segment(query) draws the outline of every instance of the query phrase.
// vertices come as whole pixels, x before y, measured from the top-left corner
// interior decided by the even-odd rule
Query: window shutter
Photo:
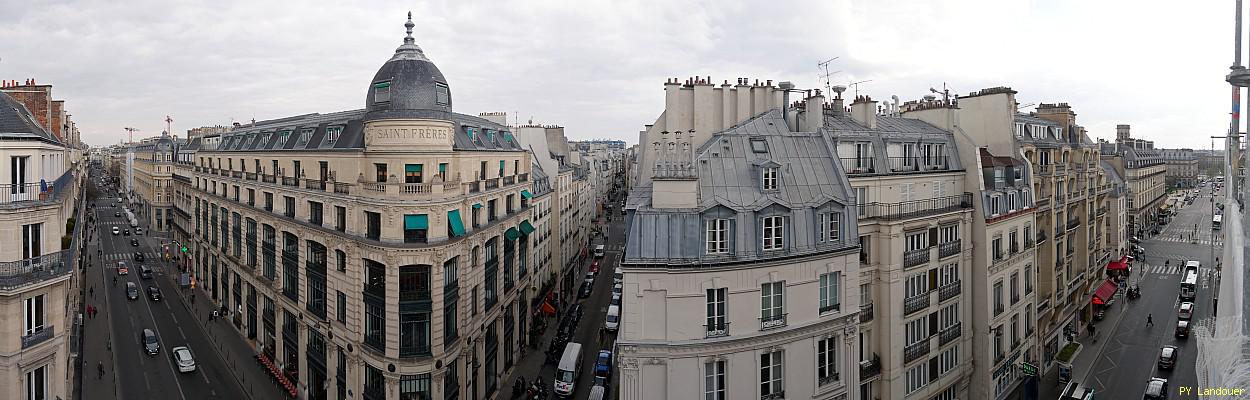
[[[935,357],[930,359],[929,360],[929,366],[928,370],[929,374],[928,378],[930,382],[937,380],[939,373],[938,367],[938,363],[939,357]]]
[[[928,235],[929,239],[929,246],[936,246],[938,243],[937,228],[930,228],[929,231]]]
[[[729,254],[736,254],[736,223],[735,225],[736,219],[731,217],[728,221],[728,227],[727,231],[728,241],[728,248]]]
[[[928,281],[928,291],[936,290],[937,286],[938,271],[935,269],[929,271]]]
[[[929,328],[928,335],[930,337],[936,335],[938,332],[938,323],[939,319],[938,312],[933,312],[928,315]]]

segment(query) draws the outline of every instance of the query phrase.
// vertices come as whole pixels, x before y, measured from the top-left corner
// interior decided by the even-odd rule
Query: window
[[[1032,277],[1033,273],[1033,267],[1030,263],[1024,267],[1024,271],[1023,275],[1025,291],[1024,292],[1025,295],[1029,294],[1033,292],[1033,281]]]
[[[993,287],[994,305],[994,315],[996,316],[1004,311],[1003,284],[1002,280],[998,280],[1000,281],[995,282]]]
[[[381,221],[379,213],[366,211],[364,212],[366,219],[366,238],[379,241],[380,237]]]
[[[717,289],[706,289],[706,306],[707,310],[706,323],[706,336],[711,337],[727,335],[726,312],[726,304],[727,288],[719,288]]]
[[[835,242],[840,240],[840,230],[841,214],[836,212],[829,213],[818,213],[817,229],[817,243]]]
[[[778,190],[778,169],[775,167],[765,167],[762,172],[762,190]]]
[[[386,395],[385,390],[385,378],[382,371],[365,362],[364,367],[362,397],[367,400],[384,400]]]
[[[387,182],[387,164],[381,163],[375,163],[376,177],[376,182],[380,183]]]
[[[761,368],[760,378],[761,388],[760,392],[761,396],[783,396],[784,390],[784,352],[780,350],[761,354],[760,364]]]
[[[41,250],[41,239],[42,223],[22,225],[22,253],[23,259],[29,259],[42,255]]]
[[[1020,300],[1019,285],[1019,272],[1013,272],[1010,277],[1010,282],[1011,304],[1014,305]]]
[[[423,164],[405,164],[405,183],[423,183]]]
[[[1000,196],[996,195],[990,196],[989,204],[990,216],[996,216],[1000,214],[1000,209],[999,202]]]
[[[1013,192],[1008,194],[1007,199],[1007,206],[1008,212],[1013,212],[1018,209],[1017,204],[1017,193]]]
[[[346,208],[342,206],[335,206],[336,222],[335,229],[341,232],[345,232],[346,228]]]
[[[25,375],[25,390],[27,400],[48,400],[48,366],[44,365],[29,371]]]
[[[956,344],[939,354],[938,360],[938,372],[941,376],[953,370],[957,366],[959,365],[959,346],[957,342]]]
[[[906,235],[906,251],[912,251],[925,249],[929,248],[929,242],[928,231],[920,231],[915,233],[910,233]]]
[[[938,233],[939,237],[939,243],[946,243],[953,242],[959,240],[958,225],[948,225],[939,227]]]
[[[929,381],[929,374],[928,369],[929,363],[925,362],[922,362],[907,370],[906,375],[906,393],[910,394],[924,387]]]
[[[338,322],[346,324],[347,322],[347,299],[345,294],[340,291],[336,291],[336,319]]]
[[[918,274],[912,275],[906,278],[905,283],[905,298],[910,298],[928,293],[929,289],[928,284],[928,279],[927,274],[922,272]]]
[[[855,204],[857,205],[858,214],[861,218],[867,215],[866,211],[868,207],[868,189],[865,187],[854,187],[855,200]]]
[[[729,227],[730,221],[727,219],[713,219],[705,222],[706,226],[706,250],[708,254],[727,254],[729,251]]]
[[[1019,314],[1013,314],[1011,317],[1011,340],[1012,348],[1015,348],[1019,343]]]
[[[326,139],[327,143],[332,143],[336,142],[342,131],[344,127],[338,126],[332,126],[326,128]]]
[[[45,327],[45,295],[40,294],[24,300],[24,319],[23,336],[30,336],[42,332]]]
[[[430,387],[431,379],[429,373],[415,375],[401,375],[400,381],[399,396],[399,400],[427,400],[431,398],[431,391]]]
[[[1017,231],[1013,228],[1008,235],[1008,242],[1011,254],[1014,254],[1019,251],[1019,245]]]
[[[938,329],[943,330],[950,328],[960,323],[959,314],[959,302],[955,302],[943,307],[943,308],[938,311],[937,320],[938,318]]]
[[[443,106],[450,106],[450,99],[449,88],[447,84],[438,82],[435,82],[436,96],[436,105]]]
[[[405,243],[427,243],[429,227],[428,218],[426,214],[404,215],[404,233]]]
[[[310,139],[314,130],[313,128],[301,129],[297,144],[303,144],[307,143]]]
[[[780,216],[762,217],[762,232],[761,236],[762,240],[762,250],[779,250],[784,248],[784,239],[783,235],[784,227],[784,217]]]
[[[1004,258],[1003,251],[1003,239],[1001,236],[997,236],[992,239],[992,244],[993,260],[999,260]]]
[[[910,321],[905,324],[905,344],[909,346],[929,339],[930,333],[928,330],[929,324],[927,317],[922,317]]]
[[[831,311],[840,311],[840,286],[841,272],[830,272],[832,273],[821,274],[819,278],[819,312],[823,313]]]
[[[273,211],[273,194],[268,192],[264,192],[264,209],[267,211]]]
[[[295,218],[296,214],[296,205],[294,197],[288,196],[283,196],[285,209],[284,210],[284,216],[291,218]]]
[[[309,213],[309,223],[319,226],[323,225],[323,206],[321,202],[308,201]]]
[[[837,337],[829,337],[817,341],[817,371],[818,383],[822,385],[830,383],[839,380],[839,374],[837,368],[838,361],[837,352]]]
[[[709,361],[704,363],[704,400],[726,400],[726,361],[722,360]]]
[[[347,266],[346,253],[341,250],[336,249],[335,252],[336,256],[336,260],[337,270],[340,272],[346,272]]]
[[[443,314],[443,319],[444,337],[443,341],[444,349],[450,348],[458,337],[458,271],[457,258],[454,257],[444,263],[443,270],[444,278],[443,293],[444,297]]]
[[[391,81],[387,80],[387,81],[378,82],[373,84],[374,93],[374,97],[373,99],[375,103],[384,103],[389,102],[391,93],[390,88]]]
[[[765,328],[784,325],[784,291],[785,281],[765,283],[761,285],[761,320]]]
[[[458,394],[459,390],[457,360],[454,359],[447,364],[447,368],[443,378],[443,384],[444,400],[454,400],[458,399]]]

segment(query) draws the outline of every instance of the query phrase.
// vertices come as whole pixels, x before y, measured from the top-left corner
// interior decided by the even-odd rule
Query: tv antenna
[[[821,76],[824,80],[824,82],[826,89],[826,93],[832,92],[832,89],[830,81],[830,77],[835,74],[842,72],[841,70],[830,72],[829,69],[829,64],[834,61],[841,57],[835,57],[824,61],[817,64],[819,68],[823,70],[823,75]]]
[[[853,88],[855,92],[855,96],[858,97],[858,89],[859,85],[865,83],[871,82],[874,81],[870,79],[868,80],[864,80],[856,82],[852,82],[847,85]]]

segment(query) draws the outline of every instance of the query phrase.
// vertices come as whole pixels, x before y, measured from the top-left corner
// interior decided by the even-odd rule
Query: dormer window
[[[1025,123],[1015,123],[1014,133],[1016,137],[1023,138],[1025,130]]]
[[[441,106],[448,106],[450,103],[450,99],[449,88],[447,84],[443,83],[437,83],[436,81],[435,85],[436,105]]]
[[[1008,194],[1007,199],[1007,207],[1010,212],[1017,210],[1017,194],[1013,192]]]
[[[819,212],[816,228],[817,232],[817,243],[830,243],[840,241],[841,213],[833,212]]]
[[[327,139],[326,139],[328,143],[332,143],[336,142],[344,127],[338,126],[326,127],[326,135]]]
[[[989,205],[990,205],[990,216],[996,216],[1000,214],[1000,203],[999,205],[1000,200],[999,196],[995,195],[990,197]]]
[[[753,153],[767,153],[768,151],[767,142],[763,139],[750,139],[750,145]]]
[[[706,221],[706,250],[707,254],[727,254],[729,251],[729,227],[730,221],[727,219],[715,219]]]
[[[310,140],[314,130],[313,128],[305,128],[300,131],[300,135],[298,139],[298,144],[305,144]]]
[[[762,171],[762,189],[766,191],[777,190],[778,188],[778,167],[765,167]]]
[[[761,238],[762,250],[780,250],[784,248],[784,216],[770,216],[761,218]]]
[[[374,103],[386,103],[390,101],[390,90],[391,80],[386,81],[378,82],[373,85],[374,95]]]

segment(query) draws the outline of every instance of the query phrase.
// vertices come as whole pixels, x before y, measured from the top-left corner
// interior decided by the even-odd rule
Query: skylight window
[[[753,153],[768,153],[768,149],[766,140],[761,139],[750,139],[750,145]]]

